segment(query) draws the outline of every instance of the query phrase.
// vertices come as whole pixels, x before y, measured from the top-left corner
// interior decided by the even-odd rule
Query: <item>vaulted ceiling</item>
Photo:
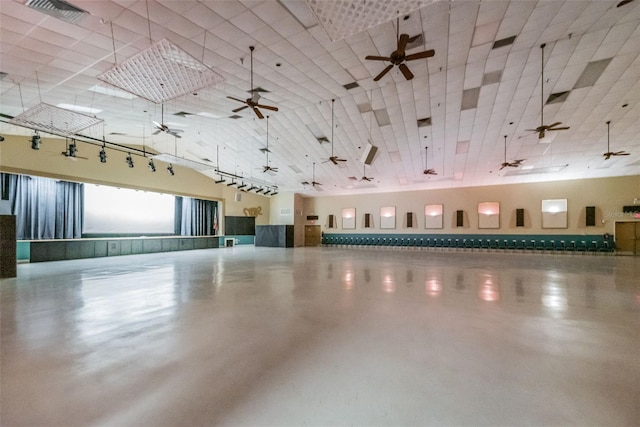
[[[71,4],[88,12],[64,21],[59,12],[44,12],[33,7],[47,0],[4,0],[0,2],[1,134],[30,134],[34,132],[7,122],[42,103],[83,111],[104,121],[81,132],[89,137],[127,146],[141,146],[206,165],[201,172],[217,179],[216,170],[309,195],[342,194],[472,186],[639,174],[640,166],[640,1],[499,1],[342,1],[330,2],[294,0],[262,1],[69,0]],[[214,77],[205,87],[187,87],[188,93],[157,103],[119,91],[103,81],[105,73],[158,45],[163,39],[178,47]],[[415,77],[408,81],[398,66],[374,82],[387,63],[365,59],[367,55],[388,56],[397,48],[397,33],[410,35],[406,55],[433,49],[433,57],[405,62]],[[251,46],[253,46],[253,86],[261,88],[259,103],[278,107],[278,111],[260,110],[268,119],[259,119],[250,107],[234,113],[242,104],[229,98],[251,98]],[[545,125],[560,122],[571,129],[547,132],[544,139],[531,130],[541,125],[542,101]],[[98,163],[98,146],[78,143],[78,154]],[[370,167],[361,162],[369,143],[379,148]],[[165,124],[180,136],[156,131],[154,122]],[[631,155],[603,158],[603,152],[624,150]],[[524,159],[520,166],[500,169],[503,162]],[[143,74],[140,78],[160,91],[165,89]],[[279,170],[263,172],[269,143],[268,163]],[[348,161],[327,162],[332,153]],[[321,186],[302,185],[315,179]],[[344,9],[322,10],[332,4]],[[423,173],[433,168],[437,176]],[[175,84],[184,77],[174,74]]]

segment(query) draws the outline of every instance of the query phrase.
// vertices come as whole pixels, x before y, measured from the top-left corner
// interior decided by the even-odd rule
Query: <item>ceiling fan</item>
[[[610,121],[607,121],[607,152],[602,155],[605,157],[605,160],[609,160],[612,156],[627,156],[631,154],[625,151],[620,151],[614,152],[610,151],[609,131],[610,125]]]
[[[254,46],[250,46],[251,58],[250,62],[251,72],[251,88],[250,93],[253,95],[245,100],[243,100],[235,97],[227,96],[227,98],[246,104],[247,105],[242,106],[231,111],[236,113],[246,108],[252,108],[254,112],[259,119],[263,119],[264,117],[259,108],[266,109],[274,111],[278,111],[277,107],[261,104],[259,102],[260,96],[259,92],[254,89],[253,84],[253,56]]]
[[[315,161],[313,164],[313,177],[311,183],[307,182],[309,181],[304,181],[300,184],[307,186],[305,185],[311,185],[319,191],[322,190],[318,187],[323,185],[319,182],[315,181]]]
[[[398,66],[400,70],[406,79],[409,80],[413,79],[414,75],[409,69],[405,62],[419,59],[428,58],[434,56],[435,52],[433,49],[413,54],[407,55],[405,53],[406,46],[412,40],[408,34],[399,34],[399,18],[397,19],[396,32],[397,46],[396,50],[386,57],[371,55],[365,57],[366,60],[370,60],[387,61],[391,63],[373,79],[377,82],[395,66]]]
[[[271,167],[269,163],[269,152],[270,154],[269,145],[269,116],[267,116],[267,140],[265,153],[266,155],[266,164],[263,168],[263,173],[270,171],[277,173],[279,168],[275,167]]]
[[[423,170],[423,174],[428,175],[437,175],[437,173],[434,169],[428,168],[428,161],[427,157],[428,151],[428,147],[425,147],[425,169]]]
[[[181,138],[182,136],[178,134],[184,131],[180,129],[171,129],[168,125],[164,124],[164,104],[162,104],[161,109],[162,112],[161,115],[162,124],[155,121],[152,121],[157,130],[152,135],[156,135],[162,132],[172,135],[177,138]]]
[[[506,158],[507,136],[506,134],[504,137],[504,161],[501,165],[500,170],[504,169],[506,167],[519,167],[524,160],[527,160],[525,159],[518,159],[511,162],[507,162]]]
[[[375,178],[371,177],[367,177],[365,172],[366,168],[366,164],[367,163],[363,164],[363,175],[361,179],[361,181],[365,181],[370,182]]]
[[[325,163],[329,161],[331,161],[334,165],[338,165],[338,162],[345,162],[348,160],[344,159],[343,159],[336,155],[334,155],[334,105],[335,99],[332,99],[332,107],[331,128],[331,156]]]
[[[541,66],[541,125],[534,129],[527,129],[527,131],[537,132],[539,136],[539,139],[544,139],[546,131],[568,130],[570,127],[567,126],[563,127],[558,127],[563,123],[559,122],[555,122],[550,125],[544,125],[544,49],[546,45],[544,42],[541,46],[541,58],[542,56]]]

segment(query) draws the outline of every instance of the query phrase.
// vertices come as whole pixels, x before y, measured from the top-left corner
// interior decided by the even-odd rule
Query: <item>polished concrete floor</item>
[[[461,252],[331,248],[288,249],[239,247],[209,250],[19,265],[17,279],[0,280],[1,322],[0,426],[191,426],[214,425],[243,426],[425,426],[519,426],[633,426],[640,421],[640,259],[632,257]]]

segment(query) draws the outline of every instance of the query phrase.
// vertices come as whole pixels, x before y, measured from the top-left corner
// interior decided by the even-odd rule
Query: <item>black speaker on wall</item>
[[[406,216],[407,228],[412,228],[413,226],[413,213],[411,212],[407,212]]]
[[[516,209],[516,226],[519,227],[523,227],[524,225],[524,209],[520,208]]]
[[[335,216],[333,215],[329,215],[329,222],[328,227],[331,228],[335,228]]]
[[[596,225],[595,212],[595,207],[593,206],[587,206],[586,209],[586,226],[594,226]]]
[[[459,227],[463,227],[463,210],[457,210],[456,213],[456,226]]]
[[[366,213],[364,217],[364,228],[370,228],[371,226],[371,220],[370,222],[371,215],[368,213]]]

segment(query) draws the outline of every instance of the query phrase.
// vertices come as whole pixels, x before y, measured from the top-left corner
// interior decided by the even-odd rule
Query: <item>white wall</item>
[[[622,205],[633,205],[634,198],[640,199],[640,175],[624,177],[479,187],[341,196],[307,197],[304,201],[304,216],[312,214],[320,215],[317,223],[322,225],[322,231],[326,233],[419,233],[437,234],[441,233],[482,234],[594,234],[613,233],[615,220],[621,220]],[[568,199],[568,227],[564,229],[542,229],[541,203],[542,199]],[[500,229],[478,229],[477,205],[481,202],[500,202]],[[444,204],[444,225],[442,229],[425,229],[424,208],[425,204]],[[380,209],[384,206],[396,206],[396,229],[380,229]],[[342,230],[341,212],[343,208],[356,208],[356,230]],[[585,206],[596,206],[596,227],[585,227]],[[525,208],[525,227],[515,227],[515,212],[517,208]],[[410,229],[406,227],[405,218],[407,212],[415,212],[418,224]],[[456,227],[456,210],[464,210],[465,227]],[[374,228],[365,229],[363,218],[365,213],[372,214]],[[328,229],[328,214],[336,215],[337,229]]]

